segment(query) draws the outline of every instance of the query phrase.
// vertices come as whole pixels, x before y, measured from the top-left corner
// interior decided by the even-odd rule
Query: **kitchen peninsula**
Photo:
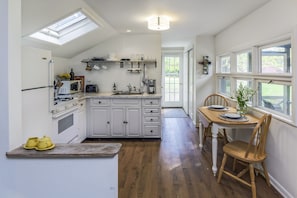
[[[55,148],[51,150],[45,151],[26,150],[21,147],[14,149],[6,154],[13,170],[13,174],[11,178],[15,183],[15,189],[9,197],[43,197],[47,198],[54,197],[70,197],[74,198],[85,197],[89,197],[97,194],[100,197],[109,197],[114,198],[118,197],[118,153],[121,147],[119,143],[85,143],[81,144],[56,144]]]

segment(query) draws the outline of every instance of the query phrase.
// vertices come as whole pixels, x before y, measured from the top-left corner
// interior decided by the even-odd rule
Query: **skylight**
[[[30,35],[30,37],[56,44],[61,45],[62,45],[83,35],[99,27],[97,23],[96,23],[88,16],[81,10],[65,18],[60,20],[53,24],[40,30],[37,32]]]

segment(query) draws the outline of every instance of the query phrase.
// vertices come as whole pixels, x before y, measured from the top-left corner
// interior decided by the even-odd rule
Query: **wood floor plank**
[[[220,185],[216,181],[217,177],[213,176],[211,168],[211,139],[208,138],[202,152],[198,146],[199,143],[198,130],[189,118],[166,118],[162,117],[163,124],[162,128],[163,132],[163,136],[162,140],[155,139],[151,140],[147,139],[107,139],[89,139],[84,142],[118,142],[122,143],[122,148],[119,154],[119,198],[220,198],[241,197],[239,198],[251,197],[251,192],[249,188],[227,177],[223,176]],[[281,195],[275,191],[274,187],[268,187],[264,179],[260,176],[256,176],[257,198],[272,198],[281,197]],[[222,149],[223,143],[219,139],[218,163],[219,168],[222,158]],[[232,163],[227,162],[226,167],[232,168]]]

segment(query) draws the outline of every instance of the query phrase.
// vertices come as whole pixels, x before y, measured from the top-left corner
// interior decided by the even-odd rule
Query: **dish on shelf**
[[[36,147],[35,150],[40,151],[44,151],[52,149],[55,147],[55,144],[52,144],[51,146],[44,148],[40,148]]]
[[[241,115],[240,115],[236,113],[227,113],[223,115],[225,117],[231,119],[237,119],[241,118]]]
[[[216,109],[224,109],[225,107],[226,106],[218,105],[210,105],[209,108]]]
[[[32,150],[37,148],[35,146],[33,147],[28,146],[24,144],[23,147],[23,148],[27,150]]]

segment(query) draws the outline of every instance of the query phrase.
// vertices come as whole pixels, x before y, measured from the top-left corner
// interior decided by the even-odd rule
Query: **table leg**
[[[202,124],[203,123],[199,122],[199,148],[202,149],[203,148],[202,135],[202,130],[203,132],[202,128]]]
[[[215,124],[213,124],[211,130],[212,128],[212,162],[213,164],[212,169],[214,176],[216,176],[217,170],[217,155],[218,143],[217,138],[218,130],[218,126]]]

